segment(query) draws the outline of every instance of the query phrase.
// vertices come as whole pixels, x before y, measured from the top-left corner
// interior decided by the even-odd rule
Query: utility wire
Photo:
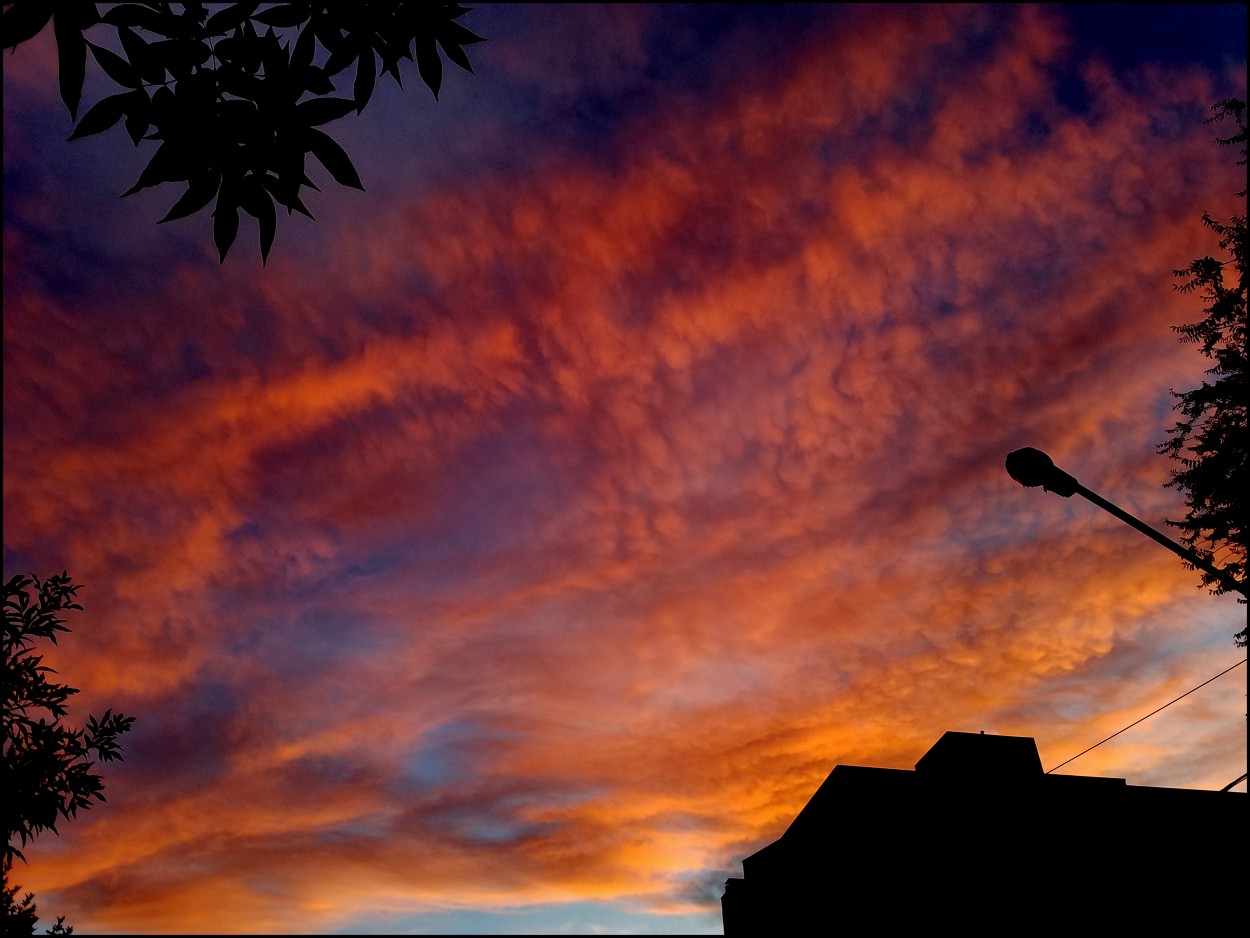
[[[1044,774],[1049,774],[1077,759],[1118,735],[1135,726],[1227,673],[1237,667],[1247,662],[1244,658],[1228,668],[1171,701],[1163,705],[1118,731],[1103,739],[1062,763],[1049,770]]]
[[[1250,773],[1244,773],[1232,782],[1220,789],[1221,792],[1225,792],[1229,791],[1239,783],[1247,779],[1247,778]]]

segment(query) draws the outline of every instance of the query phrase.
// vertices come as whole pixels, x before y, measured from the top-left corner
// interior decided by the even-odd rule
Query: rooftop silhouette
[[[780,838],[742,861],[744,877],[727,879],[721,905],[726,936],[794,929],[958,925],[960,933],[999,933],[1069,924],[1198,928],[1226,904],[1240,873],[1247,826],[1247,801],[1244,793],[1133,786],[1126,779],[1045,774],[1033,738],[948,732],[909,770],[837,765]]]

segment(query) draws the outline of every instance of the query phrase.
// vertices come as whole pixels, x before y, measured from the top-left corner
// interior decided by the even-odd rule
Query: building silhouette
[[[1044,774],[1033,738],[948,732],[909,770],[837,765],[780,839],[742,860],[743,877],[726,880],[722,911],[725,935],[833,932],[872,934],[904,927],[954,928],[957,934],[1006,935],[1142,927],[1152,933],[1201,934],[1222,932],[1245,892],[1248,800],[1244,793],[1132,786],[1123,779]]]

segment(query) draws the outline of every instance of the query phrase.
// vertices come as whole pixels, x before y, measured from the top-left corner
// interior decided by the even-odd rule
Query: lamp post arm
[[[1237,581],[1230,575],[1199,556],[1196,552],[1183,546],[1097,494],[1076,482],[1075,492],[1175,553],[1183,559],[1217,579],[1225,590],[1250,596],[1245,585]]]

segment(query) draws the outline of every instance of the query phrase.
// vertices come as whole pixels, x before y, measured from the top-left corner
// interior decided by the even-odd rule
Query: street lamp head
[[[1044,491],[1050,491],[1068,498],[1077,491],[1079,484],[1075,478],[1058,468],[1047,454],[1031,447],[1026,447],[1007,454],[1005,465],[1008,473],[1012,479],[1027,487],[1043,487]]]

